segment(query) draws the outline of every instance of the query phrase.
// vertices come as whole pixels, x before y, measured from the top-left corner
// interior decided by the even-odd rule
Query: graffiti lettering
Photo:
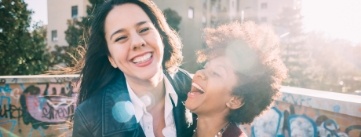
[[[67,80],[64,78],[56,78],[55,76],[54,80],[55,79],[57,83],[63,83]]]
[[[16,84],[18,82],[18,78],[13,78],[12,82],[14,82]]]
[[[14,91],[10,93],[10,96],[16,99],[17,100],[20,98],[21,94],[20,90],[17,88],[12,90]]]
[[[20,118],[22,116],[22,112],[20,107],[16,107],[15,105],[9,104],[5,104],[0,106],[1,107],[0,112],[0,117],[5,118],[11,118],[9,119]]]
[[[67,119],[70,115],[74,113],[73,110],[74,112],[74,106],[72,105],[68,107],[61,107],[57,109],[55,109],[52,107],[44,107],[42,111],[43,112],[42,115],[43,118],[46,118],[50,120],[55,119]]]
[[[0,79],[0,85],[1,85],[6,83],[6,79]]]
[[[5,84],[5,86],[0,86],[0,91],[3,92],[9,93],[13,90],[11,89],[9,84]]]

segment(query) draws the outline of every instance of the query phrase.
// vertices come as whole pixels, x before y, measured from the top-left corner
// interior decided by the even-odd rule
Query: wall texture
[[[54,136],[70,136],[69,123],[71,116],[74,112],[76,106],[77,88],[78,75],[51,76],[45,75],[43,76],[0,76],[0,137],[5,136],[49,137]],[[250,125],[243,125],[245,132],[250,136],[254,135],[258,137],[273,136],[307,136],[318,135],[322,136],[357,137],[361,137],[361,96],[352,95],[288,87],[282,87],[282,95],[273,106],[273,108],[266,112],[261,116],[256,118],[254,122]]]
[[[22,76],[18,77],[0,77],[0,127],[0,136],[25,136],[29,137],[60,136],[62,135],[67,136],[70,118],[71,114],[73,114],[75,106],[76,90],[75,86],[77,80],[77,76],[33,76]]]
[[[261,136],[265,136],[269,135],[274,136],[314,136],[312,135],[326,137],[330,136],[335,137],[337,136],[342,137],[350,136],[351,137],[361,137],[361,96],[344,94],[338,93],[288,87],[282,87],[282,95],[273,106],[273,108],[261,116],[255,119],[251,126],[247,125],[244,126],[249,135]]]

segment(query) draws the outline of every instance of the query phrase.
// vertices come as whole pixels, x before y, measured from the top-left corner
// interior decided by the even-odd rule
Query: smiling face
[[[208,62],[205,66],[205,68],[196,72],[193,78],[191,91],[188,93],[188,97],[185,104],[187,108],[198,115],[203,115],[201,114],[210,115],[215,114],[221,112],[228,112],[230,108],[226,104],[233,98],[232,93],[233,88],[235,87],[237,82],[237,78],[236,74],[233,69],[234,67],[229,59],[225,56],[220,56],[213,59]]]
[[[105,23],[105,37],[110,54],[108,58],[110,62],[113,67],[118,68],[122,71],[127,79],[142,80],[147,80],[153,78],[157,74],[161,74],[162,70],[161,66],[164,52],[164,47],[159,33],[146,13],[138,6],[134,4],[121,4],[123,5],[116,6],[110,11],[106,18]]]

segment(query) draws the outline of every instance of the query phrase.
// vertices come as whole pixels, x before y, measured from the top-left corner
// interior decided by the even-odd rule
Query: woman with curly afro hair
[[[205,30],[205,40],[208,48],[198,52],[198,62],[206,62],[203,69],[197,71],[194,76],[192,82],[192,86],[185,104],[187,108],[198,116],[197,127],[193,135],[195,137],[207,137],[212,136],[233,137],[246,136],[237,125],[242,124],[251,123],[253,119],[269,107],[275,99],[280,93],[281,82],[286,78],[286,69],[280,57],[279,52],[278,38],[268,26],[259,26],[252,22],[238,23],[240,22],[234,22],[229,24],[223,25],[215,29],[209,28]]]

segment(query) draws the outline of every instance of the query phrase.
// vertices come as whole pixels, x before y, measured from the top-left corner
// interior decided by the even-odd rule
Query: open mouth
[[[204,92],[204,91],[198,84],[194,83],[192,83],[192,87],[190,93],[193,94],[203,94]]]
[[[151,52],[144,54],[144,55],[133,58],[132,61],[133,63],[138,64],[143,63],[149,61],[152,57],[153,54]]]

